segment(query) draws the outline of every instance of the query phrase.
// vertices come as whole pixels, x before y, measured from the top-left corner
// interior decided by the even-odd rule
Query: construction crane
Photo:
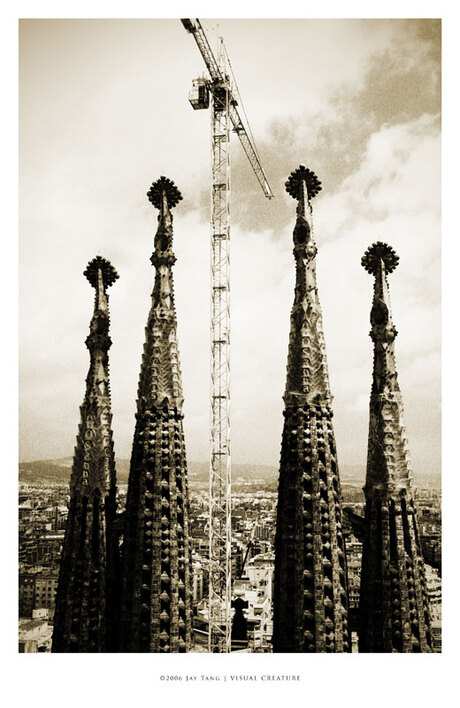
[[[224,43],[220,37],[217,59],[214,55],[199,19],[181,19],[183,26],[194,38],[210,75],[193,80],[189,99],[194,110],[211,108],[212,174],[211,205],[211,331],[210,442],[211,446],[209,496],[209,612],[208,652],[231,652],[231,630],[230,621],[231,599],[231,484],[230,411],[230,127],[237,134],[265,196],[271,199],[273,195],[259,158]],[[240,116],[239,105],[245,120]]]

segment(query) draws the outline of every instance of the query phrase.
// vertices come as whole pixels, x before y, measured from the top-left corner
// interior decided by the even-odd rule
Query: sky
[[[441,427],[440,334],[441,325],[440,152],[440,21],[434,20],[201,19],[213,49],[222,34],[261,159],[276,198],[266,200],[235,135],[232,140],[231,307],[232,455],[236,463],[279,465],[290,312],[294,291],[293,231],[296,205],[283,188],[289,173],[303,163],[316,172],[324,188],[313,202],[319,296],[322,306],[339,462],[365,470],[372,363],[369,316],[372,297],[372,279],[359,264],[364,251],[376,240],[388,241],[401,258],[389,280],[394,322],[397,330],[396,357],[414,472],[440,472]],[[196,43],[177,20],[42,20],[20,21],[19,285],[20,461],[68,457],[73,454],[89,361],[85,343],[93,308],[93,291],[81,273],[97,253],[110,260],[121,276],[110,290],[112,348],[110,358],[114,444],[117,457],[130,457],[139,370],[154,273],[150,263],[157,213],[145,196],[151,183],[163,174],[175,181],[184,198],[174,210],[175,290],[184,395],[184,426],[188,460],[208,460],[209,416],[209,274],[210,112],[193,111],[187,99],[192,80],[205,71]]]

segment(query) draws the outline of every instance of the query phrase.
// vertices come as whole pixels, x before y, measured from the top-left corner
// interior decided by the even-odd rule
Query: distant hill
[[[19,464],[19,481],[23,483],[43,485],[50,484],[69,484],[72,458],[63,458],[54,460],[42,460],[31,462],[23,462]],[[232,484],[236,487],[243,485],[253,485],[259,481],[264,481],[264,486],[276,490],[278,479],[278,467],[248,464],[232,464]],[[341,465],[340,470],[341,481],[343,486],[362,487],[364,483],[365,471],[364,466],[353,465]],[[191,486],[202,486],[208,483],[209,466],[208,462],[188,462],[188,469],[189,482]],[[415,474],[415,482],[419,488],[441,488],[441,474]],[[118,484],[127,484],[129,473],[129,459],[116,459],[117,480]]]
[[[66,464],[67,460],[62,459],[58,460],[48,460],[19,463],[19,482],[33,485],[36,484],[64,484],[69,482],[72,460],[68,459],[68,464]]]
[[[62,458],[54,460],[43,460],[31,462],[23,462],[19,464],[19,481],[28,484],[65,484],[69,482],[72,463],[72,458]],[[257,480],[272,481],[277,481],[278,475],[278,469],[271,466],[235,464],[232,467],[234,483],[252,482]],[[208,483],[209,464],[204,462],[190,462],[187,467],[190,485],[196,484],[200,485]],[[116,459],[117,482],[121,484],[128,484],[130,460],[125,459]]]

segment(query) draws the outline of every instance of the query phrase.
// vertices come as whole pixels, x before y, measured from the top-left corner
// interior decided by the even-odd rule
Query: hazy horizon
[[[70,468],[73,461],[73,455],[68,455],[61,458],[45,458],[38,460],[19,460],[17,465],[29,465],[37,463],[48,463],[55,464],[59,463],[63,466]],[[339,464],[339,472],[350,474],[357,474],[357,470],[360,470],[359,478],[364,482],[366,473],[366,466],[361,463],[355,463],[349,462],[347,463]],[[232,462],[232,470],[243,467],[254,468],[263,468],[270,470],[279,471],[279,465],[267,465],[262,463],[252,462]],[[209,460],[204,460],[188,459],[187,463],[190,473],[190,468],[198,466],[209,467]],[[442,475],[442,471],[418,470],[413,473],[416,476],[436,476],[440,478]],[[116,457],[115,462],[118,467],[123,463],[123,468],[130,466],[130,457],[123,458]]]

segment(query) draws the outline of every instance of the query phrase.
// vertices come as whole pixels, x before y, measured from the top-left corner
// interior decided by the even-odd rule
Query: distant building
[[[192,591],[194,604],[199,603],[202,599],[204,595],[205,586],[204,575],[204,571],[202,563],[196,560],[194,560],[192,564],[193,574],[193,587]]]
[[[442,604],[442,581],[436,570],[432,566],[425,564],[425,574],[427,586],[427,591],[430,608],[430,614],[432,622],[439,622],[437,633],[439,641],[441,636]]]
[[[433,620],[431,626],[432,637],[433,647],[433,652],[438,653],[442,653],[442,637],[441,620]]]
[[[64,538],[64,532],[55,532],[49,533],[53,524],[37,523],[35,524],[29,524],[28,528],[21,533],[22,530],[20,525],[20,541],[19,562],[24,564],[31,565],[43,564],[51,566],[54,565],[59,566]],[[20,524],[25,524],[21,519]]]
[[[56,594],[58,582],[58,570],[38,567],[19,574],[19,615],[24,618],[32,616],[33,611],[42,608],[46,608],[49,613],[49,617],[53,619],[55,608]]]
[[[268,554],[261,554],[254,557],[247,564],[244,573],[249,580],[252,588],[256,591],[259,598],[268,598],[271,604],[273,596],[274,562],[275,560],[274,553]]]
[[[273,631],[272,607],[270,599],[252,588],[248,582],[246,585],[241,581],[237,581],[232,604],[233,608],[240,602],[246,625],[246,640],[245,645],[250,652],[272,652],[272,646],[271,642]]]
[[[243,564],[245,556],[245,548],[243,543],[239,541],[232,540],[231,547],[231,577],[234,579],[239,578],[242,572],[243,568]]]
[[[254,528],[254,538],[267,541],[272,537],[273,533],[273,527],[262,523],[257,523]]]
[[[359,606],[360,587],[361,579],[362,549],[362,543],[353,535],[346,540],[346,545],[348,576],[349,604],[349,608],[350,614],[358,610]]]
[[[19,622],[19,645],[18,649],[19,653],[26,653],[51,652],[52,627],[48,622],[48,615],[45,611],[34,612],[32,619],[21,619]]]
[[[51,533],[43,535],[37,542],[37,557],[36,562],[40,563],[55,564],[59,564],[61,554],[64,540],[64,532],[59,533]]]
[[[440,531],[434,532],[436,533],[420,534],[420,542],[424,560],[428,564],[436,568],[441,572],[442,566],[442,549]]]

